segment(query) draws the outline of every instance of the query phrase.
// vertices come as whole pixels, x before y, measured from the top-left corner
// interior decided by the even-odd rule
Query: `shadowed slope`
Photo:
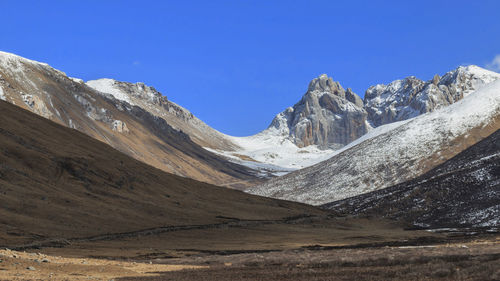
[[[170,225],[212,224],[227,221],[227,217],[243,219],[276,219],[303,214],[322,214],[321,210],[305,205],[254,196],[238,191],[222,188],[166,173],[127,156],[105,144],[75,130],[67,128],[0,100],[0,245],[18,245],[50,238],[84,237],[109,233],[125,232]]]

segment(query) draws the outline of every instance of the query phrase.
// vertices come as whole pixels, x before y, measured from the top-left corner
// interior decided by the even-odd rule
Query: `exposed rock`
[[[440,78],[441,77],[437,74],[436,74],[431,81],[431,83],[437,86],[439,82]]]
[[[114,122],[113,120],[112,127],[113,131],[116,131],[120,133],[128,133],[129,131],[129,129],[127,127],[126,123],[125,123],[120,120],[115,120]]]
[[[368,126],[366,120],[367,114],[362,107],[362,101],[360,97],[353,93],[351,89],[344,90],[340,84],[325,74],[323,74],[310,82],[307,92],[298,103],[277,115],[270,125],[289,137],[297,146],[302,147],[310,145],[317,145],[321,147],[331,147],[338,148],[347,144],[365,134],[368,130]]]
[[[399,80],[394,81],[387,85],[380,84],[371,87],[366,91],[364,99],[365,109],[368,113],[368,119],[373,127],[404,120],[412,118],[425,113],[434,111],[442,107],[447,106],[463,98],[463,97],[484,85],[500,78],[500,74],[485,70],[476,66],[469,66],[465,67],[460,67],[447,73],[441,78],[436,74],[432,80],[425,82],[412,76]]]
[[[357,106],[361,108],[364,106],[363,100],[357,95],[353,92],[351,88],[348,88],[346,92],[346,99],[351,102]]]

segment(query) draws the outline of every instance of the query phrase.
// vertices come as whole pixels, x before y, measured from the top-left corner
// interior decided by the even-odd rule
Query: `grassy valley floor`
[[[64,248],[52,248],[23,251],[0,250],[0,280],[178,280],[376,280],[498,280],[500,276],[500,237],[493,235],[460,241],[453,238],[451,243],[425,243],[415,246],[407,245],[401,240],[399,246],[389,246],[396,241],[370,245],[318,246],[288,248],[282,244],[282,249],[250,250],[250,245],[240,248],[228,245],[224,248],[229,250],[212,251],[200,249],[181,250],[151,249],[158,255],[141,255],[133,256],[135,246],[128,248],[128,241],[122,241],[122,248],[107,249],[105,241],[88,250],[82,245],[74,245]],[[92,258],[90,253],[111,254],[111,257]],[[221,247],[221,239],[213,245],[207,244],[208,247]],[[146,240],[144,247],[153,246]],[[406,242],[413,245],[417,240]],[[113,241],[112,246],[120,241]],[[433,237],[438,241],[441,237]],[[168,244],[169,240],[162,240]],[[162,251],[163,255],[157,254]]]

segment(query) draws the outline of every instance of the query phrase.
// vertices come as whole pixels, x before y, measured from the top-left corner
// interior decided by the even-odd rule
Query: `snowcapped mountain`
[[[257,169],[262,170],[263,175],[282,175],[291,171],[306,167],[327,159],[339,148],[363,135],[368,131],[369,126],[366,120],[367,114],[363,107],[363,100],[349,89],[344,90],[341,85],[328,76],[324,74],[312,80],[309,84],[307,91],[298,103],[278,114],[272,121],[268,128],[255,135],[247,137],[237,137],[225,136],[240,148],[230,151],[222,150],[210,150],[227,157],[234,162]]]
[[[177,130],[180,130],[189,135],[193,141],[202,146],[216,149],[218,148],[230,150],[236,146],[228,140],[225,135],[215,130],[199,119],[186,109],[170,101],[153,87],[148,86],[143,83],[132,83],[122,82],[111,79],[99,79],[97,80],[86,81],[86,85],[98,91],[112,96],[117,99],[142,108],[154,115],[165,119],[170,126]]]
[[[434,111],[442,107],[447,106],[461,99],[465,96],[477,89],[495,80],[500,78],[500,74],[483,69],[473,65],[465,67],[460,67],[447,73],[442,77],[436,74],[432,80],[425,82],[412,76],[401,80],[394,81],[387,85],[380,84],[369,88],[365,93],[364,102],[364,108],[368,112],[370,124],[374,127],[398,121],[409,119],[425,113]]]
[[[111,96],[119,100],[141,108],[156,116],[165,119],[169,125],[187,134],[198,144],[210,151],[225,157],[231,161],[260,171],[258,175],[265,178],[272,176],[284,174],[316,163],[326,159],[335,150],[311,143],[307,146],[297,137],[290,134],[290,129],[301,137],[306,132],[299,127],[304,123],[312,124],[318,132],[310,136],[309,139],[325,145],[330,142],[326,139],[317,139],[322,134],[330,135],[331,139],[349,139],[348,133],[344,133],[340,137],[340,131],[344,132],[343,125],[348,121],[331,122],[327,120],[342,115],[347,119],[359,112],[366,117],[366,113],[359,109],[352,111],[358,105],[362,104],[362,100],[349,89],[345,91],[338,82],[334,82],[325,75],[311,81],[308,92],[296,106],[296,114],[290,114],[295,119],[283,122],[295,125],[287,126],[276,125],[282,113],[275,118],[269,128],[256,135],[248,137],[235,137],[223,134],[210,127],[196,117],[186,109],[170,101],[164,96],[153,88],[140,83],[134,83],[121,82],[111,79],[101,79],[86,82],[86,85],[98,91],[105,96]],[[366,131],[364,121],[362,132]],[[324,109],[334,105],[334,109]],[[325,111],[327,116],[320,117]],[[338,113],[332,113],[336,108]],[[320,116],[319,120],[314,116]],[[326,134],[322,128],[326,128]]]
[[[500,75],[474,66],[462,67],[426,82],[411,77],[385,85],[377,85],[368,90],[364,101],[349,89],[345,90],[339,83],[323,74],[311,81],[304,96],[298,103],[278,114],[267,129],[253,136],[245,137],[232,137],[219,132],[205,124],[186,109],[170,101],[152,87],[139,83],[120,82],[112,79],[102,79],[85,82],[80,79],[71,78],[45,64],[29,60],[7,53],[0,53],[0,99],[8,101],[66,126],[77,129],[149,164],[164,170],[211,183],[243,187],[256,182],[255,176],[262,178],[284,174],[316,164],[342,152],[370,138],[383,133],[400,125],[398,121],[436,110],[453,103],[489,82],[498,79]]]
[[[204,149],[192,140],[184,131],[193,135],[200,134],[208,127],[185,110],[168,101],[152,88],[140,84],[116,83],[117,90],[107,94],[95,90],[78,79],[69,77],[64,73],[45,64],[30,60],[8,53],[0,52],[0,98],[65,126],[76,129],[150,165],[168,172],[212,183],[232,185],[236,181],[238,186],[243,186],[256,180],[254,172],[245,167],[230,162]],[[208,129],[206,137],[198,139],[202,144],[217,147],[217,137],[210,143],[204,141],[213,136]],[[89,83],[91,84],[106,85],[106,80],[101,83]],[[180,125],[177,129],[170,125]]]
[[[339,151],[330,159],[310,167],[271,180],[248,191],[260,195],[313,204],[323,204],[387,187],[419,176],[452,157],[500,128],[500,81],[494,81],[471,93],[458,102],[429,113],[407,120],[378,127],[350,145]]]
[[[405,221],[419,227],[431,228],[500,227],[500,129],[496,132],[425,174],[415,179],[387,188],[327,204],[322,207],[351,215],[357,215],[366,214]]]
[[[380,84],[369,88],[366,92],[364,101],[349,89],[345,90],[340,84],[324,74],[314,79],[310,82],[306,92],[300,101],[292,107],[286,109],[275,117],[268,128],[253,136],[241,138],[226,136],[233,143],[240,147],[235,149],[216,149],[211,151],[218,153],[237,163],[261,170],[265,174],[283,175],[291,171],[307,167],[327,159],[345,149],[345,145],[352,146],[395,125],[373,131],[373,127],[406,120],[449,105],[461,99],[470,93],[495,80],[500,78],[500,74],[471,65],[453,70],[440,77],[436,75],[432,80],[425,82],[414,77],[397,80],[387,85]]]

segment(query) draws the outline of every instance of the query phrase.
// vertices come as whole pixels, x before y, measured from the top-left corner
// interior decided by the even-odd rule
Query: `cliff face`
[[[500,74],[472,65],[465,67],[460,67],[447,73],[441,77],[437,74],[430,81],[424,81],[412,76],[400,80],[396,80],[386,85],[380,84],[370,87],[366,92],[363,100],[349,88],[345,90],[340,84],[325,74],[321,75],[310,82],[307,91],[298,103],[278,114],[273,120],[270,126],[274,131],[278,130],[282,136],[286,136],[299,147],[317,145],[322,148],[329,148],[338,149],[352,142],[365,134],[372,128],[391,123],[406,120],[430,112],[457,102],[472,92],[493,81],[500,78]]]
[[[302,147],[312,145],[316,145],[323,147],[339,148],[347,144],[363,135],[368,131],[367,114],[363,107],[363,102],[360,97],[353,93],[351,89],[346,90],[337,82],[323,74],[319,77],[312,80],[309,85],[307,92],[298,103],[279,114],[275,118],[272,122],[270,127],[274,127],[290,137],[297,146]]]
[[[429,81],[423,81],[412,76],[401,80],[394,81],[387,85],[381,84],[371,87],[366,91],[364,101],[370,124],[374,127],[398,121],[409,119],[425,113],[434,111],[442,107],[447,106],[460,100],[465,96],[486,84],[500,78],[499,74],[471,65],[466,67],[460,67],[447,73],[442,77],[436,75]]]

